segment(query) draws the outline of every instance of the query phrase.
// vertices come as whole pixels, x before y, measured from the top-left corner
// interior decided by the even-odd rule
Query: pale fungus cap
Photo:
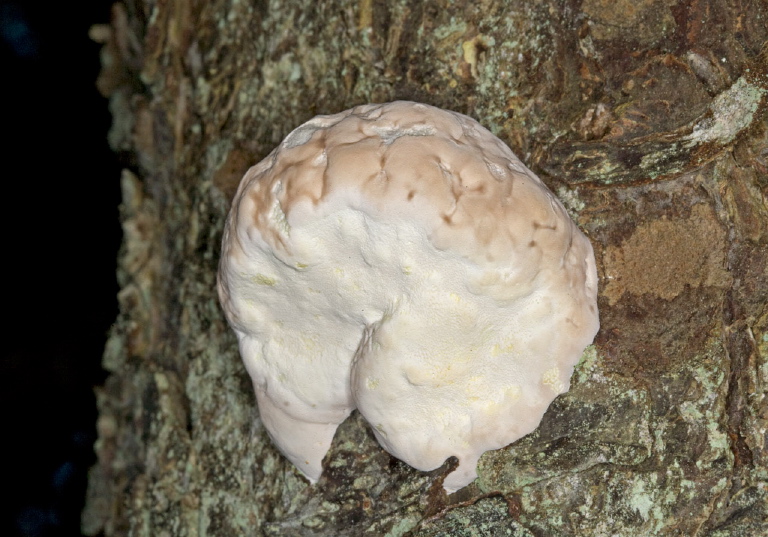
[[[596,271],[592,247],[548,188],[497,138],[470,117],[413,102],[395,102],[381,105],[364,105],[332,116],[318,116],[293,131],[266,159],[250,169],[242,180],[225,228],[219,278],[219,295],[227,317],[238,336],[241,354],[254,385],[261,417],[277,447],[314,483],[322,473],[322,462],[338,425],[357,407],[386,451],[417,469],[432,470],[454,455],[461,464],[443,483],[448,492],[459,489],[476,478],[476,464],[483,452],[505,446],[536,429],[551,400],[568,389],[572,369],[598,330]]]

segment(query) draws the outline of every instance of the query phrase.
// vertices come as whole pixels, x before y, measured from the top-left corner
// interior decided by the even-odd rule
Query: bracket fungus
[[[248,171],[239,186],[224,232],[218,287],[222,307],[238,338],[241,355],[253,382],[262,422],[280,451],[314,483],[322,474],[322,460],[340,423],[356,408],[368,422],[382,447],[417,470],[433,470],[455,455],[460,466],[444,479],[445,490],[455,491],[475,479],[478,459],[485,451],[500,448],[535,430],[554,397],[568,390],[572,369],[598,330],[596,267],[592,247],[552,193],[500,140],[468,116],[413,102],[362,105],[335,115],[318,116],[294,130],[269,156]]]

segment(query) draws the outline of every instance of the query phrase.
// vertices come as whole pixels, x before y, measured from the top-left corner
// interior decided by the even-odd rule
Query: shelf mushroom
[[[568,390],[572,369],[598,330],[597,281],[593,249],[552,193],[500,140],[468,116],[413,102],[363,105],[334,115],[318,116],[294,130],[271,154],[247,172],[239,187],[225,227],[218,283],[221,305],[238,338],[240,352],[254,386],[261,419],[278,449],[312,482],[316,481],[338,425],[356,408],[368,422],[383,449],[420,471],[438,468],[449,456],[457,456],[460,466],[445,478],[444,489],[455,492],[475,479],[478,459],[485,451],[504,447],[534,430],[554,397]]]

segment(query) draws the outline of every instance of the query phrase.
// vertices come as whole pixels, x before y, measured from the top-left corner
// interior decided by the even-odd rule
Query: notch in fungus
[[[535,429],[553,398],[567,390],[573,367],[598,330],[597,280],[593,250],[554,195],[501,141],[469,117],[414,102],[395,102],[361,106],[331,116],[318,116],[293,131],[267,158],[250,169],[242,180],[225,227],[218,283],[221,306],[238,337],[241,356],[253,383],[261,418],[278,449],[314,483],[322,474],[322,460],[340,423],[357,407],[386,451],[419,470],[432,470],[454,455],[460,464],[444,481],[445,490],[455,491],[475,479],[478,459],[485,451],[504,447]]]

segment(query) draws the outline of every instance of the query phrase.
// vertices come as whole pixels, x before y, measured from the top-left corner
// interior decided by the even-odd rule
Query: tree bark
[[[421,0],[272,0],[127,0],[114,6],[112,24],[91,31],[105,45],[99,89],[109,97],[114,120],[109,143],[124,158],[122,219],[125,236],[119,266],[121,312],[108,339],[103,364],[111,375],[98,393],[98,462],[92,470],[82,528],[87,535],[201,536],[205,535],[454,536],[650,535],[737,536],[768,534],[768,204],[768,6],[764,0],[483,0],[475,1]],[[538,430],[510,446],[484,455],[476,482],[448,497],[439,483],[453,461],[428,474],[414,470],[383,452],[357,413],[339,428],[319,483],[311,486],[272,446],[259,420],[251,386],[217,301],[215,283],[222,225],[239,178],[295,127],[317,114],[338,112],[358,104],[398,99],[421,101],[470,115],[499,136],[556,192],[595,247],[600,280],[601,330],[575,371],[571,390],[555,401]]]

